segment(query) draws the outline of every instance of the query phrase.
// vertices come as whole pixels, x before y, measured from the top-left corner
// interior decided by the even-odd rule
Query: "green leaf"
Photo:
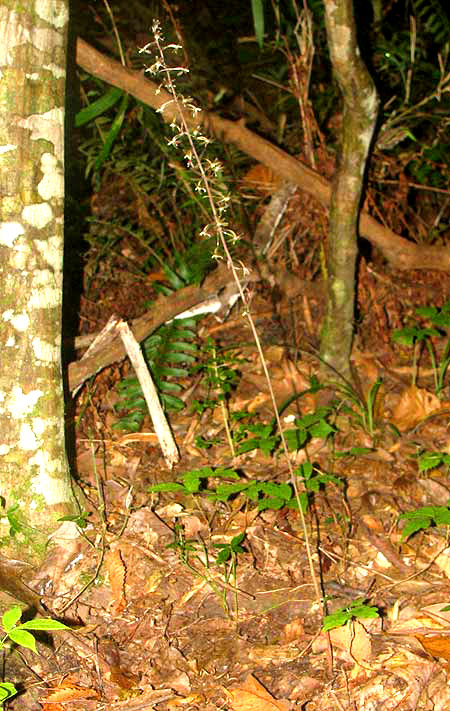
[[[75,117],[75,125],[77,128],[93,120],[97,117],[105,112],[115,104],[120,98],[124,92],[120,89],[116,88],[111,88],[107,93],[91,104],[78,112]]]
[[[228,501],[230,497],[248,488],[248,483],[236,482],[238,483],[231,483],[219,484],[215,492],[211,492],[210,497],[216,500],[221,501]]]
[[[261,50],[264,43],[264,13],[263,0],[251,0],[252,13],[256,39]]]
[[[0,683],[0,704],[3,705],[3,702],[8,699],[17,694],[17,690],[13,684],[8,682]]]
[[[406,525],[403,530],[401,538],[402,541],[406,539],[415,533],[419,531],[427,528],[431,526],[432,522],[432,518],[429,516],[417,516]]]
[[[326,616],[324,620],[324,630],[327,631],[346,624],[354,618],[369,619],[379,617],[379,613],[378,608],[366,604],[363,598],[359,598],[352,602],[350,606],[341,609],[332,614]]]
[[[392,333],[392,340],[402,345],[412,346],[417,339],[419,330],[417,326],[411,328],[406,327],[402,329],[396,330]]]
[[[124,93],[123,94],[119,109],[109,131],[104,144],[95,162],[95,170],[98,171],[110,154],[113,145],[122,127],[129,101],[129,95]]]
[[[188,473],[183,476],[183,482],[184,486],[188,492],[193,493],[198,492],[200,488],[201,478],[197,472],[193,471]]]
[[[9,638],[15,643],[26,648],[29,648],[37,654],[36,641],[32,634],[22,629],[14,629],[9,632]]]
[[[266,497],[258,501],[258,510],[263,511],[268,509],[273,510],[279,510],[287,505],[286,499],[277,497]]]
[[[147,488],[147,492],[167,492],[184,491],[185,487],[181,484],[177,482],[164,482],[162,483],[153,485]]]
[[[224,547],[220,551],[217,557],[216,562],[217,565],[221,565],[225,563],[229,560],[231,556],[231,552],[230,547],[229,545],[224,545],[223,543]],[[215,544],[216,548],[220,546],[220,544]]]
[[[349,610],[352,612],[353,617],[364,619],[373,619],[379,617],[379,613],[377,608],[373,606],[369,606],[365,604],[361,604],[361,605],[353,607]]]
[[[335,613],[328,615],[324,618],[323,628],[325,631],[329,631],[335,628],[342,626],[350,619],[348,611],[342,610]]]
[[[330,435],[336,430],[329,424],[329,423],[322,419],[316,424],[311,426],[309,430],[311,437],[326,439]]]
[[[424,452],[419,459],[419,471],[424,471],[438,467],[442,464],[450,465],[450,456],[444,453],[438,452]]]
[[[236,552],[245,552],[244,548],[242,548],[240,544],[244,541],[246,535],[245,531],[241,533],[236,535],[231,541],[230,545],[233,551]]]
[[[365,447],[352,447],[351,449],[344,451],[335,452],[333,456],[337,459],[347,457],[355,457],[364,456],[364,455],[374,451],[373,449]]]
[[[56,630],[71,629],[63,623],[53,619],[47,618],[38,618],[26,622],[20,625],[19,630],[25,629],[30,630],[43,631]]]
[[[2,617],[2,625],[4,629],[7,633],[14,627],[15,627],[17,623],[20,619],[22,614],[22,610],[19,606],[15,606],[5,612]]]

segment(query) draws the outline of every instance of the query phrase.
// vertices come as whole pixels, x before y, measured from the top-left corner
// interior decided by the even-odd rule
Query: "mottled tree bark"
[[[378,99],[375,87],[360,55],[357,42],[352,0],[324,0],[328,44],[334,71],[344,99],[343,120],[338,157],[330,207],[330,220],[327,265],[327,312],[322,332],[320,349],[324,375],[329,378],[331,365],[333,372],[351,381],[350,358],[353,334],[355,291],[355,271],[357,252],[357,229],[365,167],[376,122],[378,107]]]
[[[0,382],[0,493],[1,497],[0,544],[4,553],[34,563],[41,562],[49,534],[59,527],[55,519],[71,510],[73,501],[65,449],[64,426],[64,408],[61,366],[61,326],[64,176],[63,172],[65,75],[68,8],[66,0],[0,0],[0,13],[0,344],[1,361]]]

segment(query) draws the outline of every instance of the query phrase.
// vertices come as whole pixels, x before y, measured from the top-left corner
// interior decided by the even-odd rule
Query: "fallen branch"
[[[330,183],[316,172],[265,139],[247,129],[242,120],[235,122],[225,119],[211,112],[200,111],[194,115],[186,109],[184,113],[186,121],[191,128],[203,127],[220,140],[227,141],[239,147],[243,152],[270,168],[273,172],[316,198],[325,206],[329,206],[331,191]],[[146,78],[143,71],[139,72],[128,69],[115,60],[104,55],[80,38],[77,41],[77,63],[86,71],[112,85],[122,89],[144,103],[159,111],[165,121],[170,123],[177,118],[177,112],[171,96],[157,84]],[[446,248],[418,245],[401,237],[366,213],[362,211],[359,222],[359,233],[379,249],[390,263],[398,269],[429,269],[449,272],[450,268],[450,250]]]
[[[141,342],[157,329],[161,325],[187,310],[205,301],[218,294],[230,284],[235,283],[225,264],[221,264],[217,269],[208,276],[200,287],[190,286],[181,289],[168,297],[159,296],[151,310],[132,322],[132,331],[137,341]],[[90,377],[94,375],[107,366],[124,358],[126,354],[123,344],[117,334],[111,333],[109,339],[97,347],[92,353],[88,353],[80,360],[69,364],[68,371],[69,388],[71,392],[75,391]],[[254,281],[258,279],[257,274],[245,274],[245,281]]]

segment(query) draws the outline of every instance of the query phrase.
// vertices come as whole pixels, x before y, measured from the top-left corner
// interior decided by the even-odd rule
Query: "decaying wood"
[[[172,433],[160,402],[157,391],[147,365],[141,351],[139,344],[135,338],[128,324],[124,321],[120,321],[116,327],[128,356],[132,364],[146,401],[151,419],[161,448],[167,465],[170,471],[179,460],[179,452]]]
[[[160,326],[178,315],[218,293],[232,282],[232,277],[225,264],[221,264],[215,271],[206,278],[201,287],[189,286],[181,289],[169,297],[161,296],[156,300],[151,310],[133,321],[131,325],[134,336],[138,342],[143,341]],[[122,341],[116,333],[112,339],[110,338],[90,355],[70,364],[68,369],[69,389],[74,393],[84,381],[107,366],[124,358],[126,354]],[[258,279],[258,274],[245,274],[245,281],[254,281]]]
[[[237,146],[245,153],[266,166],[285,180],[293,183],[328,207],[330,202],[331,190],[329,182],[315,171],[270,142],[247,129],[243,121],[234,122],[220,117],[212,112],[200,111],[194,115],[184,108],[184,114],[188,125],[192,127],[202,127],[221,140],[230,142]],[[177,118],[177,110],[172,98],[164,89],[144,76],[144,72],[133,71],[124,67],[118,62],[100,53],[79,37],[77,41],[77,63],[86,71],[112,85],[122,89],[161,113],[165,121],[170,122]],[[450,249],[416,244],[401,237],[366,213],[362,211],[359,222],[359,233],[380,250],[388,261],[395,267],[401,269],[426,269],[450,272]]]

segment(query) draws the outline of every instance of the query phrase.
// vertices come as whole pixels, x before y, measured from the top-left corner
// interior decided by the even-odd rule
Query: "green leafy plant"
[[[414,5],[415,12],[418,18],[422,22],[424,31],[431,35],[437,45],[443,45],[447,42],[450,35],[450,20],[447,14],[439,0],[415,0]]]
[[[378,378],[370,389],[366,399],[358,395],[355,389],[348,385],[339,383],[338,389],[351,404],[350,407],[343,405],[342,409],[356,419],[359,424],[370,437],[373,441],[376,435],[377,424],[375,415],[376,411],[377,399],[382,382],[382,378]]]
[[[358,598],[352,602],[349,606],[341,608],[333,613],[326,615],[324,619],[323,628],[325,631],[329,631],[335,628],[340,627],[349,623],[355,619],[373,619],[379,617],[379,612],[377,607],[368,605],[364,600],[364,598]]]
[[[23,511],[17,502],[11,503],[7,509],[5,497],[0,496],[0,520],[5,518],[9,526],[8,536],[4,536],[0,538],[0,545],[7,545],[11,543],[10,539],[15,539],[20,533],[21,541],[28,542],[32,539],[34,531],[27,521]]]
[[[196,319],[177,319],[160,327],[157,331],[144,341],[143,350],[163,406],[167,410],[181,411],[185,405],[178,395],[182,390],[182,386],[175,380],[188,377],[197,359],[197,346],[194,341],[196,337],[195,329]],[[129,376],[117,385],[117,390],[121,399],[115,406],[116,411],[121,411],[125,412],[113,426],[119,429],[124,429],[135,432],[139,430],[147,412],[147,408],[140,384],[135,376]]]
[[[215,562],[215,566],[222,566],[224,570],[224,587],[222,592],[220,588],[220,582],[212,574],[210,555],[206,543],[202,540],[186,539],[182,525],[176,524],[174,528],[174,541],[166,547],[178,551],[182,563],[196,576],[208,583],[220,600],[226,613],[229,614],[226,591],[229,586],[229,581],[233,580],[236,592],[235,603],[235,614],[237,615],[238,609],[236,583],[237,573],[238,555],[246,551],[241,545],[245,537],[245,532],[238,534],[228,544],[213,544],[215,549],[220,549]]]
[[[432,365],[436,394],[440,395],[445,386],[445,380],[450,362],[450,338],[448,338],[442,355],[438,362],[432,340],[433,337],[441,337],[446,334],[443,329],[450,329],[450,301],[447,301],[440,310],[434,306],[416,308],[416,314],[432,322],[433,327],[422,327],[419,323],[394,331],[392,337],[395,342],[408,346],[413,347],[413,368],[412,383],[416,385],[418,364],[422,347],[426,347],[429,353]]]
[[[205,375],[205,382],[209,392],[208,397],[202,402],[196,401],[193,406],[194,411],[202,413],[207,409],[219,406],[221,411],[227,438],[233,458],[235,454],[235,442],[230,425],[230,413],[228,409],[228,399],[239,378],[238,367],[242,360],[234,357],[232,353],[219,350],[213,339],[209,338],[203,349],[205,363],[197,368]],[[200,442],[201,446],[205,447],[208,442]]]
[[[418,531],[427,529],[433,526],[450,525],[450,501],[448,507],[440,506],[430,506],[422,507],[414,511],[404,513],[399,516],[399,520],[404,520],[408,521],[403,530],[401,540],[403,541]]]
[[[175,482],[164,482],[150,486],[148,489],[149,492],[181,492],[185,494],[189,494],[198,493],[205,489],[205,485],[208,479],[213,478],[217,478],[240,479],[236,471],[229,469],[205,467],[201,469],[195,469],[185,473],[181,477],[181,481]]]
[[[181,411],[185,405],[178,395],[183,390],[178,381],[192,374],[198,362],[199,350],[195,342],[197,317],[177,318],[163,325],[143,342],[143,351],[164,408],[168,411]],[[164,270],[169,284],[155,283],[155,288],[166,296],[186,286],[200,282],[211,267],[211,242],[206,240],[198,246],[194,246],[184,254],[175,253],[173,266],[165,265]],[[147,412],[147,406],[138,379],[130,375],[118,384],[117,389],[121,399],[115,406],[116,410],[125,412],[114,426],[119,429],[138,431]]]
[[[303,511],[306,511],[308,507],[309,501],[311,495],[318,492],[329,484],[332,483],[338,486],[342,484],[341,479],[331,474],[323,472],[308,461],[305,461],[295,472],[295,473],[303,484],[304,490],[299,492],[300,501]]]
[[[296,418],[294,424],[295,426],[284,431],[284,435],[289,451],[297,451],[304,447],[311,438],[326,438],[335,432],[335,428],[329,423],[327,419],[333,409],[329,407],[319,407],[316,412]],[[238,449],[239,454],[259,449],[266,455],[270,455],[279,447],[281,440],[280,436],[276,433],[276,423],[273,419],[269,424],[244,424],[241,428],[239,434],[240,443]]]
[[[216,566],[223,566],[225,583],[229,585],[230,579],[234,585],[235,593],[235,612],[237,617],[238,609],[237,573],[238,555],[241,553],[245,553],[245,549],[242,544],[246,536],[245,531],[234,536],[230,542],[225,544],[219,543],[214,544],[215,548],[219,549],[219,553],[216,560]]]
[[[66,625],[58,621],[44,618],[27,621],[19,624],[22,614],[21,607],[15,606],[5,612],[2,616],[2,622],[3,634],[0,640],[0,650],[4,649],[8,642],[30,649],[37,654],[36,640],[30,631],[54,631],[64,629],[68,629]],[[8,682],[0,683],[0,706],[3,706],[4,702],[17,694],[17,690],[13,684]]]
[[[450,455],[446,453],[442,452],[434,452],[428,451],[421,454],[419,458],[419,471],[426,471],[432,469],[438,468],[440,466],[445,466],[448,471],[450,468]]]
[[[244,480],[234,469],[227,469],[206,467],[187,472],[182,475],[179,481],[164,482],[150,486],[147,491],[154,493],[159,492],[179,492],[187,495],[205,493],[213,500],[227,502],[239,494],[244,496],[262,511],[267,509],[278,510],[285,506],[298,511],[298,503],[295,492],[291,484],[286,482],[279,483],[270,481],[250,480]],[[300,493],[300,503],[303,511],[307,511],[310,495],[317,492],[329,483],[340,484],[340,479],[330,474],[323,473],[316,467],[309,462],[304,462],[295,472],[303,484],[306,491]],[[220,483],[209,488],[208,481],[214,478],[233,480]]]
[[[110,155],[113,146],[123,126],[130,100],[130,96],[122,90],[114,87],[101,94],[84,108],[78,112],[75,118],[75,124],[77,128],[89,123],[94,123],[98,130],[102,145],[93,163],[88,164],[88,170],[92,169],[96,172],[98,172]],[[115,115],[111,121],[108,117],[108,111],[119,102],[120,102]],[[94,95],[98,95],[100,90],[96,89]],[[85,94],[87,102],[89,100],[87,95]]]

